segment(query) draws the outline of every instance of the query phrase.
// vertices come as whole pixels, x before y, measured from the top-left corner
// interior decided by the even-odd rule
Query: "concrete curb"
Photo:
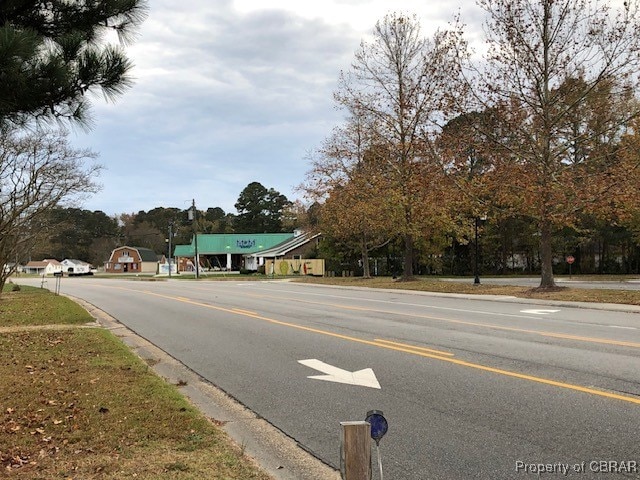
[[[103,311],[81,299],[66,295],[79,304],[91,314],[100,326],[109,330],[117,336],[157,374],[173,385],[207,417],[222,428],[259,466],[276,480],[340,480],[340,473],[326,464],[301,447],[299,443],[210,383],[180,362]],[[336,448],[338,448],[338,430],[336,426]]]

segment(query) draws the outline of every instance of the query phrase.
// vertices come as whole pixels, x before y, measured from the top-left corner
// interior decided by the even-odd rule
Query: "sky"
[[[308,157],[344,118],[344,113],[336,108],[333,97],[341,70],[348,70],[361,41],[369,39],[376,22],[391,12],[417,15],[424,37],[431,37],[437,28],[445,28],[459,10],[470,35],[480,30],[482,13],[473,0],[196,0],[149,0],[149,15],[138,31],[138,40],[125,48],[134,65],[134,86],[111,104],[98,95],[92,98],[94,126],[90,132],[74,131],[71,140],[76,147],[87,147],[97,153],[104,168],[98,180],[103,189],[83,203],[82,207],[115,215],[162,207],[188,208],[193,200],[201,211],[218,206],[228,213],[237,213],[234,205],[241,191],[254,180],[287,196],[288,200],[305,199],[297,189],[310,167]]]

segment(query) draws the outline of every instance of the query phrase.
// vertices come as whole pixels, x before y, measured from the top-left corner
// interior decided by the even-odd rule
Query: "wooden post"
[[[370,432],[371,426],[368,422],[362,421],[352,421],[350,422],[341,422],[342,429],[341,446],[341,471],[343,480],[371,480],[371,439]]]

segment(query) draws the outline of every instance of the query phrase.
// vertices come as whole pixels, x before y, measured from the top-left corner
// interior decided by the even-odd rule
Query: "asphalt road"
[[[640,314],[554,306],[514,300],[508,302],[361,289],[349,289],[280,282],[133,281],[90,278],[63,278],[60,291],[82,298],[102,309],[179,360],[285,432],[322,460],[338,468],[340,421],[363,420],[368,409],[382,410],[389,421],[389,431],[380,446],[386,479],[494,479],[537,478],[539,468],[555,471],[544,478],[568,476],[575,478],[640,478]],[[369,387],[308,377],[322,375],[323,364],[352,372],[372,368],[379,389],[366,373],[337,375],[345,382],[361,376]],[[617,472],[603,474],[603,468]]]

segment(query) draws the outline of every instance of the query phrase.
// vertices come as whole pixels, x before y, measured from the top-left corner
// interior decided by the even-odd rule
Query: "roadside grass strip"
[[[0,326],[28,326],[54,324],[73,325],[81,325],[95,320],[79,305],[70,301],[64,297],[55,295],[45,289],[25,286],[20,286],[20,291],[12,291],[6,284],[4,291],[0,297]]]
[[[17,326],[14,330],[0,333],[0,465],[3,474],[32,479],[96,479],[133,478],[146,480],[162,478],[181,479],[268,479],[227,435],[186,400],[177,389],[160,378],[111,332],[100,328],[82,328],[91,318],[85,310],[83,316],[77,312],[78,305],[68,299],[43,292],[34,293],[25,289],[0,296],[0,327]],[[48,326],[55,322],[81,324],[77,327],[54,329]],[[38,329],[18,327],[30,323],[46,326]],[[46,304],[56,304],[55,310]]]
[[[452,282],[441,280],[435,280],[431,277],[416,277],[414,281],[399,281],[386,277],[378,277],[367,279],[356,277],[300,277],[292,280],[299,283],[306,283],[353,287],[360,287],[447,293],[478,295],[496,295],[535,299],[583,302],[640,305],[640,291],[636,290],[601,289],[586,289],[566,287],[560,287],[552,291],[522,286],[496,285],[486,284],[474,285],[471,281],[468,283]]]

